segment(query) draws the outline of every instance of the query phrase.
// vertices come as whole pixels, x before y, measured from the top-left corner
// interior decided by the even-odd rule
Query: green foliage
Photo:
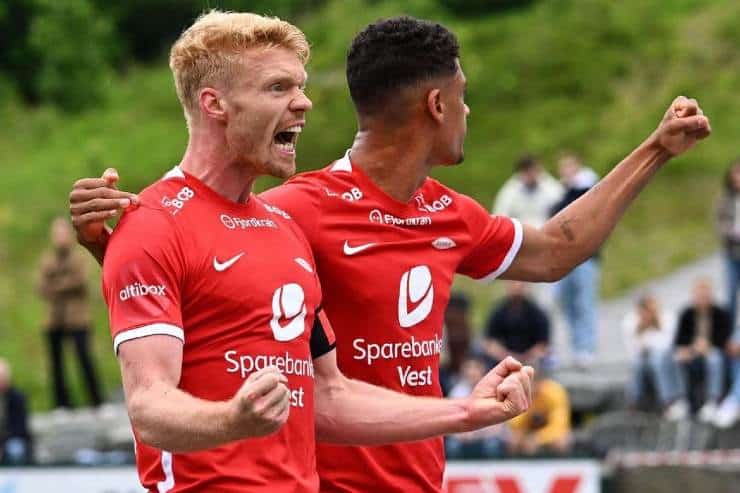
[[[29,47],[38,57],[40,65],[35,82],[41,100],[52,101],[65,110],[79,110],[100,102],[108,91],[108,85],[110,74],[110,55],[113,46],[112,27],[107,18],[99,15],[88,0],[67,0],[63,3],[52,0],[37,0],[37,11],[30,26]]]
[[[604,249],[603,293],[608,297],[707,253],[717,247],[711,225],[711,212],[725,166],[738,155],[740,64],[740,3],[732,1],[656,0],[540,0],[529,7],[462,19],[433,0],[380,1],[332,0],[315,12],[309,11],[298,17],[313,46],[308,92],[315,105],[298,147],[300,169],[315,169],[340,156],[352,141],[356,124],[344,77],[344,58],[351,38],[371,20],[406,13],[443,22],[456,32],[462,45],[462,65],[469,81],[468,100],[471,110],[464,165],[436,170],[434,176],[488,206],[519,155],[527,150],[540,155],[552,172],[554,158],[565,148],[577,151],[603,176],[653,129],[672,98],[681,93],[698,98],[713,122],[714,136],[689,154],[669,164],[634,204]],[[15,103],[0,77],[0,157],[0,355],[10,357],[21,386],[31,391],[35,409],[49,407],[45,352],[39,330],[42,306],[31,290],[31,280],[40,251],[46,243],[48,220],[66,209],[67,195],[75,177],[99,175],[107,166],[119,167],[123,188],[137,192],[181,159],[187,135],[166,62],[159,58],[154,69],[135,65],[104,88],[106,106],[70,116],[47,104],[33,109]],[[111,351],[103,302],[96,293],[96,349],[108,391],[117,387],[118,369]],[[476,321],[481,322],[495,289],[460,281],[476,298]],[[87,33],[72,33],[73,44],[91,43]],[[10,4],[0,11],[0,27]],[[6,68],[7,57],[0,57],[0,70]],[[154,18],[166,23],[166,11]],[[107,9],[103,18],[117,19]],[[246,8],[220,3],[222,8]],[[261,187],[276,183],[265,179]]]
[[[529,6],[533,0],[440,0],[440,4],[449,10],[453,15],[460,16],[472,16],[517,8],[524,8]]]

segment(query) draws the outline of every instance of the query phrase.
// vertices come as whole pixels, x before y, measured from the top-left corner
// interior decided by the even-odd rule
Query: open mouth
[[[276,147],[281,151],[290,154],[295,154],[295,147],[298,139],[298,135],[302,132],[302,125],[295,125],[278,132],[275,136],[273,140]]]

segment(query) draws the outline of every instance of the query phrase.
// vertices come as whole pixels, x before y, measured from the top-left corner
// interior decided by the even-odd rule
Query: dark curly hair
[[[457,69],[456,60],[459,56],[459,46],[455,35],[440,24],[405,16],[401,16],[377,21],[369,25],[354,38],[348,52],[346,74],[351,96],[359,113],[374,113],[381,109],[399,90],[419,82],[437,77],[454,75]]]

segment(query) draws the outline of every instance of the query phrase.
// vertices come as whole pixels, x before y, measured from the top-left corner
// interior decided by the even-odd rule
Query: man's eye
[[[271,90],[273,91],[280,92],[284,91],[284,85],[281,83],[276,83],[271,86]]]

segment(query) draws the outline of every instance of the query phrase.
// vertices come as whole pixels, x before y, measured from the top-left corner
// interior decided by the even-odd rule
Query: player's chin
[[[276,178],[287,179],[295,174],[296,170],[295,153],[291,156],[280,156],[276,159],[271,160],[268,166],[268,174]]]

